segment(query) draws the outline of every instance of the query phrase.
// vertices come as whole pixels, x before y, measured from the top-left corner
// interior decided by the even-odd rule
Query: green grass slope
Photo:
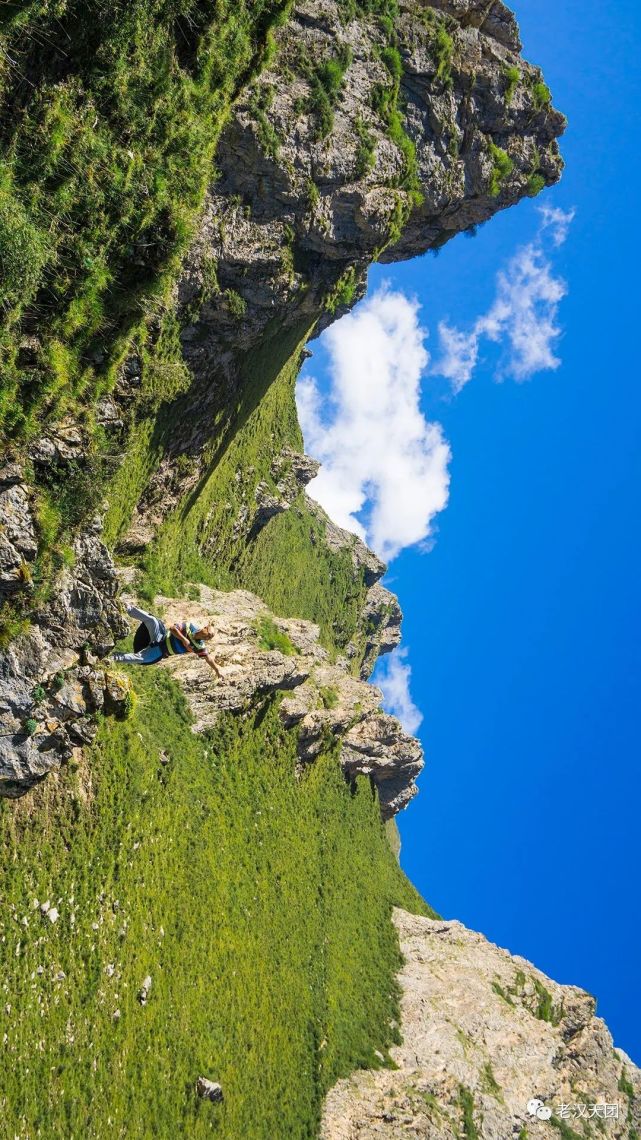
[[[28,801],[0,804],[2,883],[1,931],[4,1054],[0,1085],[0,1135],[13,1138],[163,1138],[215,1136],[229,1140],[293,1140],[316,1136],[323,1093],[336,1078],[358,1066],[380,1064],[374,1053],[394,1041],[399,950],[390,914],[393,903],[426,914],[426,907],[398,868],[367,780],[350,789],[330,751],[298,778],[295,773],[295,737],[281,728],[273,701],[243,719],[226,718],[210,736],[193,736],[186,705],[174,682],[159,668],[136,675],[139,700],[128,722],[103,721],[85,771],[66,768]],[[192,1087],[199,1074],[221,1081],[226,1098],[221,1106],[198,1100]],[[35,909],[34,900],[48,900],[60,910],[55,925]],[[153,981],[146,1006],[136,996],[147,974]]]

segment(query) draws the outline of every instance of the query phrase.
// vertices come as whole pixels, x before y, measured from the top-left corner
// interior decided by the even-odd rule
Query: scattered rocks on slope
[[[152,979],[150,975],[147,975],[144,979],[141,987],[137,995],[139,1003],[143,1006],[147,1004],[148,999],[152,984]]]
[[[327,1097],[321,1132],[322,1140],[397,1140],[419,1136],[424,1140],[451,1140],[455,1136],[476,1136],[481,1140],[510,1140],[523,1137],[557,1140],[564,1124],[568,1135],[589,1137],[599,1133],[616,1140],[633,1137],[641,1126],[641,1071],[614,1045],[605,1023],[595,1016],[595,999],[576,987],[556,984],[525,960],[497,947],[456,921],[431,920],[395,910],[394,917],[405,962],[400,972],[403,1044],[390,1049],[397,1070],[359,1071],[336,1084]],[[597,1120],[593,1105],[618,1105],[618,1117]],[[536,1099],[553,1112],[539,1117],[528,1111],[528,1103]]]

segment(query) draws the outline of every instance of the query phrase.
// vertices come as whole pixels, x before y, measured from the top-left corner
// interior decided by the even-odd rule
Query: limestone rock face
[[[104,708],[116,713],[124,709],[127,698],[127,684],[99,666],[97,658],[105,654],[128,629],[116,600],[118,582],[113,561],[99,537],[102,522],[99,518],[73,543],[74,564],[60,575],[55,594],[33,617],[28,632],[16,638],[0,656],[0,718],[4,730],[0,738],[0,795],[15,797],[23,794],[63,760],[71,757],[74,748],[92,739],[96,729],[91,715]]]
[[[29,564],[35,559],[37,552],[37,540],[31,508],[29,491],[24,481],[22,468],[18,462],[6,464],[0,471],[0,599],[8,597],[25,586],[30,578]]]
[[[455,1137],[474,1136],[481,1140],[558,1140],[559,1135],[584,1137],[601,1135],[620,1140],[633,1137],[641,1125],[641,1071],[614,1044],[605,1023],[595,1015],[595,999],[577,987],[557,985],[524,959],[499,948],[456,921],[432,920],[395,910],[394,918],[405,963],[400,972],[402,1044],[390,1050],[397,1070],[359,1071],[336,1084],[327,1097],[321,1132],[322,1140],[398,1140],[419,1137],[423,1140],[451,1140]]]
[[[319,627],[308,621],[275,617],[254,594],[239,589],[226,593],[200,586],[197,602],[157,597],[155,604],[167,623],[186,618],[204,624],[207,619],[215,631],[210,650],[225,675],[219,682],[205,661],[183,655],[166,662],[183,689],[195,719],[194,731],[204,731],[215,724],[222,711],[242,712],[258,697],[274,691],[287,691],[279,709],[285,726],[298,729],[298,754],[301,765],[313,762],[330,736],[340,741],[340,761],[347,776],[368,775],[377,787],[382,815],[386,820],[406,806],[417,791],[415,781],[423,766],[422,745],[404,731],[397,719],[381,711],[382,694],[376,687],[350,674],[345,659],[332,663],[326,650],[318,643]],[[286,638],[287,652],[269,646],[262,631],[265,618]]]
[[[396,596],[377,581],[368,590],[360,617],[360,627],[365,643],[362,655],[361,675],[365,680],[369,677],[379,656],[393,650],[401,642],[401,632],[402,612]]]

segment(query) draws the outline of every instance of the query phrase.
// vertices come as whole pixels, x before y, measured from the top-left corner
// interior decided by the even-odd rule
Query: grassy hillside
[[[213,171],[214,150],[232,98],[262,66],[271,49],[271,28],[287,14],[287,0],[216,0],[117,0],[106,5],[95,0],[31,0],[4,4],[0,13],[0,263],[4,285],[0,345],[5,361],[0,399],[0,430],[19,436],[32,434],[42,416],[90,405],[113,382],[116,368],[133,334],[144,342],[150,326],[157,324],[191,236]]]
[[[281,728],[273,701],[244,720],[225,719],[209,737],[194,737],[181,693],[162,669],[137,673],[138,704],[128,722],[104,721],[83,770],[66,769],[25,802],[0,804],[3,879],[1,912],[4,1060],[0,1090],[0,1135],[14,1138],[142,1137],[301,1138],[316,1135],[322,1096],[334,1079],[360,1065],[378,1065],[375,1049],[384,1051],[394,1038],[398,945],[389,916],[393,903],[425,914],[426,908],[398,868],[367,781],[349,788],[332,753],[322,756],[300,779],[295,776],[295,738]],[[222,1106],[197,1100],[192,1087],[199,1074],[221,1081],[226,1095]],[[35,900],[57,906],[60,916],[54,925],[35,908]],[[153,981],[146,1006],[136,996],[147,974]]]
[[[124,451],[135,450],[141,471],[148,475],[159,458],[163,430],[161,412],[191,381],[181,358],[172,290],[199,220],[206,189],[216,175],[214,159],[217,143],[234,98],[261,70],[274,49],[274,28],[286,18],[291,0],[115,0],[107,5],[96,0],[30,0],[0,5],[0,447],[24,461],[26,443],[48,422],[71,414],[81,425],[87,441],[83,460],[35,475],[28,461],[24,475],[33,484],[40,551],[28,578],[35,591],[0,605],[0,640],[6,643],[27,623],[69,557],[70,545],[80,526],[96,512]],[[115,447],[95,418],[95,403],[114,387],[123,358],[135,347],[145,364],[144,383],[127,416],[126,430],[137,423],[131,438]]]

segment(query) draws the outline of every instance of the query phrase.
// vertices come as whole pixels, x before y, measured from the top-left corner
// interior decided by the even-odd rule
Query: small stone
[[[141,988],[138,994],[138,999],[141,1005],[145,1006],[152,984],[152,980],[151,976],[147,975],[144,980]]]
[[[54,981],[60,982],[66,979],[66,975],[63,970],[59,970],[54,976]]]
[[[219,1084],[201,1076],[197,1079],[196,1086],[196,1091],[199,1097],[215,1102],[219,1102],[223,1100],[223,1090]]]

